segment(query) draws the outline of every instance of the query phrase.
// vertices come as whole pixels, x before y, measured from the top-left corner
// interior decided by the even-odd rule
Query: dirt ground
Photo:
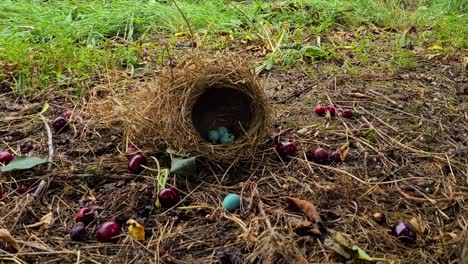
[[[217,209],[178,210],[155,209],[156,183],[153,171],[146,171],[138,176],[127,173],[127,162],[122,152],[123,128],[99,129],[88,126],[86,107],[89,98],[65,98],[57,94],[45,98],[17,99],[5,86],[0,89],[0,148],[18,151],[21,143],[29,139],[35,148],[29,155],[44,157],[48,155],[47,137],[43,122],[37,115],[45,101],[51,105],[45,115],[50,122],[67,108],[76,108],[72,129],[66,133],[52,134],[55,150],[54,165],[49,172],[44,165],[29,171],[1,175],[1,187],[5,195],[0,200],[0,227],[8,229],[21,247],[21,253],[15,253],[14,248],[0,241],[0,263],[243,263],[281,263],[359,263],[363,260],[347,260],[329,248],[324,241],[326,234],[319,235],[304,227],[294,227],[291,221],[304,218],[303,214],[289,208],[285,197],[294,197],[312,202],[318,208],[325,229],[339,232],[372,257],[386,259],[376,263],[462,263],[460,258],[467,230],[468,164],[468,78],[457,60],[436,59],[421,60],[417,68],[401,70],[395,74],[364,74],[356,80],[343,74],[321,74],[323,67],[317,66],[318,80],[311,80],[303,72],[277,70],[263,75],[267,84],[267,94],[274,112],[271,134],[287,130],[282,136],[298,143],[300,150],[298,157],[284,164],[278,161],[272,144],[268,146],[262,161],[249,170],[248,176],[232,186],[222,186],[214,183],[194,182],[171,178],[169,182],[179,190],[183,198],[181,206],[206,204]],[[139,242],[127,237],[126,226],[118,243],[98,243],[94,236],[98,224],[110,218],[125,223],[130,217],[145,225],[147,240]],[[96,213],[96,220],[88,226],[88,240],[84,243],[71,241],[68,234],[74,223],[75,212],[82,206],[92,206]],[[321,146],[334,150],[346,144],[350,148],[344,162],[327,166],[306,161],[306,151]],[[417,223],[418,237],[416,243],[409,245],[401,243],[387,232],[398,220],[412,220]],[[313,114],[317,102],[332,103],[337,109],[352,108],[355,116],[347,120],[338,115],[330,119]],[[221,209],[221,200],[229,192],[241,194],[243,200],[242,209],[230,214]],[[152,76],[133,79],[117,73],[113,81],[125,84],[130,91]],[[39,222],[42,217],[52,211],[53,218],[45,230],[26,226]],[[38,198],[31,196],[41,179],[47,179],[47,190]],[[384,212],[388,225],[380,225],[371,218],[375,212]],[[32,187],[29,193],[20,195],[15,191],[22,184]],[[370,123],[371,130],[364,132],[356,128],[363,123]],[[168,159],[166,154],[146,152],[163,160]],[[95,87],[94,95],[99,94],[99,87]]]

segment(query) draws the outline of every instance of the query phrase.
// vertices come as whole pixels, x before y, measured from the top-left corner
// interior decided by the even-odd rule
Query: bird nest
[[[181,66],[162,71],[157,79],[140,90],[126,96],[123,113],[127,136],[132,143],[136,144],[140,147],[156,149],[162,146],[171,148],[179,153],[194,156],[201,156],[212,161],[230,163],[252,159],[259,147],[267,138],[267,126],[269,111],[262,83],[250,68],[238,60],[217,60],[193,60]],[[224,126],[236,138],[231,144],[216,144],[209,140],[208,133]]]

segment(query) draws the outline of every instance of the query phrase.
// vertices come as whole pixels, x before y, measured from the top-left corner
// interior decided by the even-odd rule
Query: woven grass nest
[[[260,146],[267,138],[267,126],[270,110],[268,106],[262,83],[250,68],[240,60],[230,59],[194,60],[172,69],[165,69],[156,80],[141,90],[134,93],[126,99],[126,133],[131,142],[145,148],[169,147],[179,153],[195,156],[201,156],[211,161],[232,164],[239,161],[252,160]],[[212,144],[208,138],[208,132],[222,126],[226,127],[237,139],[231,144]]]

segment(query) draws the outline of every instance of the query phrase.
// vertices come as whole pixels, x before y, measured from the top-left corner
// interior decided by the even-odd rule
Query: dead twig
[[[48,141],[47,140],[48,150],[48,160],[49,162],[47,168],[47,172],[51,169],[54,153],[54,149],[53,145],[52,134],[50,127],[47,122],[46,118],[41,114],[39,114],[44,124],[46,130]],[[46,180],[42,179],[38,186],[33,195],[33,197],[37,197],[41,194],[44,189],[46,185]]]

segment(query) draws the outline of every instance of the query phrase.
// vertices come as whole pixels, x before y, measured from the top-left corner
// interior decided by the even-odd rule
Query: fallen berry
[[[52,125],[56,133],[57,132],[63,132],[67,130],[69,126],[68,127],[68,122],[64,117],[60,116],[61,117],[57,117],[53,122]]]
[[[20,146],[20,152],[23,154],[25,154],[29,152],[33,149],[33,144],[29,141],[25,141],[27,142],[23,142]]]
[[[0,163],[4,165],[6,165],[12,161],[14,157],[12,153],[9,151],[3,151],[1,152],[0,153]]]
[[[326,108],[322,105],[320,104],[316,106],[314,111],[315,111],[316,114],[320,116],[324,116],[326,112]]]
[[[336,112],[335,106],[334,108],[332,105],[328,105],[326,108],[326,112],[327,111],[329,112],[331,116],[334,116]]]
[[[77,222],[70,232],[70,236],[71,240],[81,242],[85,240],[86,238],[86,231],[85,224],[81,222]]]
[[[102,224],[97,228],[96,237],[98,241],[104,243],[104,242],[108,242],[115,241],[115,237],[121,234],[121,228],[120,226],[117,222],[113,221],[107,221],[109,222],[105,222]]]
[[[345,118],[351,118],[353,115],[353,113],[351,109],[344,109],[342,112],[342,116]]]

